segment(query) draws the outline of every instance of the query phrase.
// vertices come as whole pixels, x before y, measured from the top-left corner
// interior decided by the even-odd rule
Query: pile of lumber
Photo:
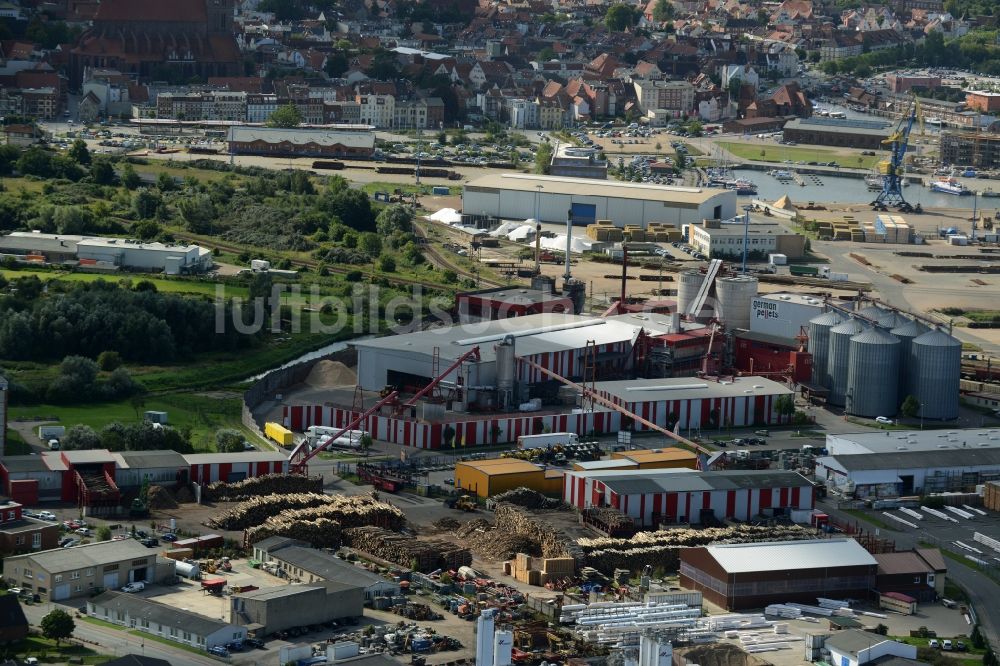
[[[398,564],[425,573],[441,569],[456,569],[461,566],[471,566],[472,556],[468,549],[447,541],[439,540],[420,540],[376,527],[359,527],[343,530],[343,544],[382,560]]]
[[[309,520],[298,519],[294,520],[289,517],[278,516],[261,525],[247,529],[244,533],[244,547],[248,548],[258,541],[274,536],[279,536],[297,539],[308,543],[314,548],[340,548],[342,541],[342,532],[340,524],[328,518],[319,517]]]
[[[561,500],[548,497],[537,491],[524,487],[519,487],[494,496],[487,501],[487,508],[492,510],[499,504],[506,503],[530,509],[559,509],[568,507]]]
[[[274,495],[308,493],[322,493],[323,485],[321,476],[309,477],[297,474],[270,474],[249,478],[235,483],[217,482],[208,485],[203,492],[203,498],[207,501],[240,501],[267,495]]]
[[[629,538],[614,538],[606,537],[578,540],[577,544],[582,550],[587,565],[606,573],[622,568],[637,573],[646,565],[674,572],[679,566],[679,552],[682,548],[702,546],[711,543],[750,543],[768,541],[801,540],[815,537],[810,530],[795,525],[777,526],[736,525],[726,527],[698,529],[675,529],[652,532],[640,532]]]
[[[374,525],[391,529],[400,529],[405,521],[404,513],[390,504],[376,500],[369,496],[359,496],[327,495],[315,493],[301,493],[286,495],[270,495],[259,497],[243,502],[209,521],[209,526],[221,529],[233,530],[253,528],[273,520],[295,517],[304,520],[323,518],[335,521],[342,527],[354,527]]]

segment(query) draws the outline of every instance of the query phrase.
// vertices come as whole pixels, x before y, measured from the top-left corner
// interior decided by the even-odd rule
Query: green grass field
[[[843,167],[870,169],[881,158],[877,156],[865,156],[847,151],[840,151],[827,149],[792,146],[735,143],[731,142],[716,142],[719,146],[738,157],[748,160],[781,163],[785,160],[807,163],[811,161],[829,162],[836,161]]]
[[[197,450],[212,451],[215,447],[214,433],[221,428],[235,428],[241,430],[250,439],[255,439],[240,425],[241,401],[239,392],[219,392],[201,393],[174,393],[147,397],[138,414],[128,401],[66,406],[41,404],[28,406],[18,406],[9,408],[9,418],[29,420],[55,418],[62,425],[69,427],[78,424],[88,425],[98,431],[111,422],[135,422],[141,419],[143,410],[168,411],[169,425],[178,428],[190,427],[192,432],[192,443]]]
[[[28,657],[36,657],[40,663],[66,663],[69,658],[80,658],[76,663],[89,664],[102,664],[115,658],[111,655],[98,654],[95,650],[76,644],[72,644],[64,642],[57,646],[55,641],[39,636],[30,636],[25,639],[17,642],[4,648],[4,655],[12,657],[16,656],[22,660]]]
[[[37,276],[41,281],[58,280],[72,282],[83,282],[88,283],[103,280],[109,282],[118,282],[122,280],[129,280],[134,284],[140,281],[148,281],[153,283],[159,292],[170,293],[181,293],[205,295],[214,297],[219,283],[208,280],[190,279],[166,279],[138,274],[120,274],[116,273],[104,274],[83,273],[49,270],[14,270],[2,269],[0,273],[9,280],[20,277]],[[245,287],[225,285],[225,297],[235,296],[246,297],[248,292]]]

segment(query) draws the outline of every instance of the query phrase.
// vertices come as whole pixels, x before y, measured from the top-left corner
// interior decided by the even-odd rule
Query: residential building
[[[181,644],[205,650],[217,647],[224,647],[233,642],[241,642],[248,636],[246,627],[211,618],[186,610],[133,595],[109,590],[87,600],[87,615],[99,620],[146,633]]]
[[[337,581],[322,581],[318,583],[286,585],[264,588],[232,595],[230,599],[231,623],[244,624],[256,635],[264,636],[299,626],[319,624],[362,616],[365,602],[365,593],[360,584]]]
[[[61,97],[58,89],[51,87],[36,88],[21,89],[20,93],[22,101],[22,112],[24,116],[45,120],[55,119],[61,109]]]
[[[821,62],[833,60],[839,60],[850,57],[861,55],[864,51],[864,45],[859,33],[855,32],[849,32],[835,31],[830,37],[823,41],[819,49]]]
[[[993,92],[973,91],[966,92],[966,107],[977,110],[984,113],[991,113],[1000,111],[1000,93]]]
[[[942,164],[953,165],[969,166],[979,169],[994,169],[1000,167],[1000,132],[980,131],[945,130],[940,133],[940,152]]]
[[[557,100],[538,100],[538,128],[544,130],[555,130],[562,129],[566,123],[567,115],[565,107]]]
[[[944,125],[957,128],[974,129],[979,126],[981,113],[968,107],[966,102],[951,102],[923,97],[917,97],[922,114],[925,119],[934,118],[941,121]],[[900,95],[888,94],[879,98],[878,110],[889,117],[898,118],[906,114],[910,113],[912,105],[912,95]]]
[[[378,129],[387,128],[392,128],[395,120],[395,109],[396,101],[394,96],[386,94],[360,94],[356,96],[356,100],[360,106],[359,112],[362,124],[370,125]]]
[[[97,589],[116,589],[128,583],[141,581],[148,583],[160,582],[173,575],[173,561],[161,560],[157,554],[133,539],[120,541],[95,542],[68,549],[60,548],[4,558],[3,575],[9,586],[16,586],[40,595],[44,601],[58,601],[90,595]]]
[[[694,109],[695,89],[693,84],[683,80],[673,80],[667,81],[659,80],[637,79],[633,81],[636,97],[643,112],[662,110],[677,115],[684,113],[689,113]]]
[[[398,595],[400,591],[400,585],[356,565],[336,557],[325,551],[297,545],[289,545],[269,553],[269,558],[289,580],[307,583],[313,583],[330,581],[362,586],[366,600],[371,600],[377,597]]]
[[[539,115],[540,107],[538,101],[522,98],[509,98],[505,100],[509,120],[509,124],[512,129],[534,129],[539,127]]]
[[[59,525],[55,523],[22,516],[22,505],[16,501],[0,499],[0,552],[17,554],[35,551],[52,549],[57,547],[60,534]]]
[[[34,127],[30,125],[15,124],[4,127],[5,144],[21,147],[26,147],[32,145],[38,141],[40,132]]]
[[[238,91],[216,91],[206,95],[203,107],[203,116],[204,120],[223,121],[244,121],[247,115],[246,100],[248,94]]]
[[[266,122],[278,107],[278,99],[277,95],[255,93],[257,94],[248,94],[246,98],[246,122],[253,124],[262,124]]]

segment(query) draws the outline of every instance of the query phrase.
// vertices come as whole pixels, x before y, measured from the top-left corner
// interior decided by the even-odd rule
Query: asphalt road
[[[200,655],[154,641],[142,636],[86,622],[76,617],[76,628],[73,635],[98,652],[118,656],[129,654],[137,654],[165,660],[171,664],[182,665],[196,665],[217,666],[221,661],[205,655]],[[37,627],[44,615],[54,608],[60,607],[75,614],[75,608],[49,603],[22,606],[29,623]],[[80,607],[84,604],[84,600],[79,600]]]
[[[1000,537],[1000,516],[992,512],[987,518],[979,516],[969,521],[959,518],[964,523],[956,524],[925,514],[925,520],[917,521],[897,511],[890,511],[902,518],[921,525],[919,529],[912,529],[900,524],[898,529],[887,530],[880,528],[880,535],[895,540],[897,550],[906,550],[922,546],[920,542],[935,542],[943,545],[948,544],[951,551],[960,551],[959,547],[949,544],[956,539],[989,553],[990,549],[973,541],[972,535],[974,531],[982,531],[995,538]],[[1000,586],[991,578],[970,567],[963,565],[952,559],[945,559],[948,566],[947,578],[959,584],[967,593],[981,625],[981,630],[987,638],[995,652],[1000,652]],[[837,509],[835,500],[817,502],[817,508],[846,522],[853,523],[858,518]],[[893,523],[878,511],[873,511],[871,515],[884,523]]]

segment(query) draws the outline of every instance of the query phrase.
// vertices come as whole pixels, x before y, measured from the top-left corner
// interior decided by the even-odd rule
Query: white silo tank
[[[723,321],[728,329],[750,329],[750,315],[752,299],[757,295],[758,287],[758,279],[751,277],[742,277],[722,278],[717,279],[715,283],[717,303],[716,310],[716,317]]]
[[[512,632],[508,630],[497,630],[494,635],[493,666],[511,666],[512,662],[513,636]]]
[[[678,299],[677,306],[680,313],[686,313],[691,303],[696,297],[704,281],[705,276],[697,270],[688,270],[681,273],[679,277],[678,288]]]
[[[496,375],[497,407],[502,410],[513,409],[516,371],[515,337],[507,335],[496,347]]]

